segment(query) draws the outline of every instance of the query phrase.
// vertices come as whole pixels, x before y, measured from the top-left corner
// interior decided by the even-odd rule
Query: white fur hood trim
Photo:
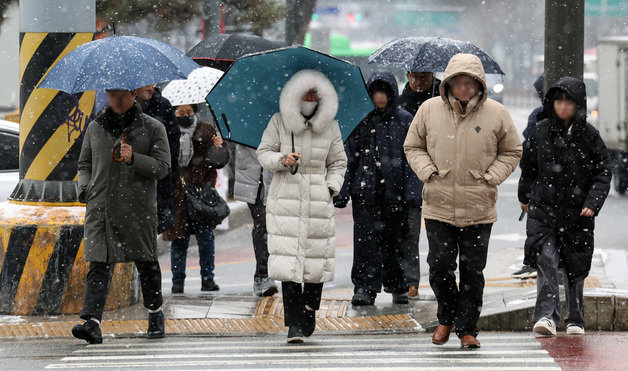
[[[305,119],[301,113],[299,104],[302,98],[309,90],[314,89],[316,90],[319,100],[316,113],[310,120],[312,130],[317,133],[321,133],[328,129],[330,124],[334,119],[338,110],[338,97],[335,89],[326,75],[318,71],[309,69],[304,69],[296,73],[291,77],[282,90],[279,102],[280,112],[284,125],[296,134],[300,133],[306,129]]]

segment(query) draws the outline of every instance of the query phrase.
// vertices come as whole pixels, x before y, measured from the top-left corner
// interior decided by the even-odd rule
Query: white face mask
[[[318,104],[318,102],[314,102],[300,101],[300,112],[305,116],[310,116],[315,110]]]

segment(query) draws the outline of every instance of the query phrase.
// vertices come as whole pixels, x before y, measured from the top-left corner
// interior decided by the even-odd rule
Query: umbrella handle
[[[124,161],[124,158],[118,158],[115,153],[115,149],[112,149],[111,152],[111,156],[114,161],[118,163]],[[126,144],[126,133],[123,132],[121,138],[120,143],[122,144]]]
[[[293,176],[294,175],[298,172],[299,166],[299,165],[297,162],[294,166],[290,166],[290,172]],[[295,152],[294,137],[294,133],[292,132],[291,133],[292,147],[291,149],[293,154]]]
[[[231,140],[232,135],[228,119],[227,119],[225,114],[223,113],[222,112],[221,116],[225,125],[227,129],[228,133],[227,139]]]

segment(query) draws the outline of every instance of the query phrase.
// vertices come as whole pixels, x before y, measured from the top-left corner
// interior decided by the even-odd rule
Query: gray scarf
[[[190,126],[186,128],[186,127],[179,126],[181,132],[180,141],[180,146],[178,163],[180,167],[187,167],[194,153],[192,137],[197,126],[197,119],[194,115],[194,123]]]

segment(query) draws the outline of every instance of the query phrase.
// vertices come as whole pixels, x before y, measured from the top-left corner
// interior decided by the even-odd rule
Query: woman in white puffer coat
[[[339,125],[334,118],[338,109],[338,96],[332,84],[323,73],[313,70],[301,70],[293,75],[283,88],[280,97],[280,111],[272,117],[264,133],[257,153],[259,161],[265,170],[274,172],[267,201],[267,222],[269,258],[268,266],[270,278],[282,281],[285,325],[289,327],[288,342],[303,342],[303,336],[311,336],[315,327],[315,310],[319,309],[323,283],[333,280],[335,260],[335,226],[333,197],[337,195],[343,184],[347,162]],[[291,169],[297,173],[291,175]]]

